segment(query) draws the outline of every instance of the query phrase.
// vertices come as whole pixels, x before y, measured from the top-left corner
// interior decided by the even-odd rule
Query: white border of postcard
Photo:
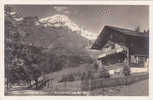
[[[152,46],[153,40],[153,34],[152,36],[153,30],[153,1],[109,1],[87,1],[64,1],[46,0],[4,0],[0,0],[0,36],[0,66],[0,100],[52,100],[50,99],[55,100],[85,100],[83,99],[90,100],[130,100],[128,99],[137,100],[153,100],[153,85],[152,87],[153,81],[153,69],[151,65],[153,65],[153,61],[152,63],[153,57],[153,53],[150,51],[153,51],[153,44]],[[32,5],[30,4],[37,5],[149,5],[149,18],[150,38],[150,42],[149,46],[150,46],[149,50],[150,56],[149,54],[150,59],[149,66],[149,96],[4,96],[4,11],[3,9],[5,4],[16,4],[18,5],[23,4]],[[139,92],[139,89],[138,90]]]

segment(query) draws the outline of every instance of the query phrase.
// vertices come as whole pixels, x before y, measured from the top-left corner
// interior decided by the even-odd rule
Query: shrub
[[[108,73],[108,69],[107,71],[104,67],[102,71],[100,71],[100,76],[98,77],[103,78],[109,78],[110,76],[109,71]]]
[[[86,73],[84,71],[81,75],[81,80],[85,80],[86,78]]]
[[[73,75],[74,74],[70,74],[68,75],[67,76],[67,81],[74,81],[75,79]]]
[[[87,75],[87,79],[93,79],[94,77],[92,71],[88,71]]]
[[[70,74],[66,75],[63,75],[62,79],[58,82],[61,82],[70,81],[74,81],[75,79],[73,75],[74,74]]]
[[[124,66],[123,70],[123,74],[126,76],[130,75],[131,71],[129,66]]]

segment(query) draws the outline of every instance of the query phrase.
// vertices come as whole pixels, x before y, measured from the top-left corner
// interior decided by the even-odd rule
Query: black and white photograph
[[[4,63],[5,61],[4,70],[4,95],[7,96],[149,96],[149,30],[149,5],[83,5],[39,5],[5,4],[4,7],[4,42],[5,46],[4,48],[5,56]]]

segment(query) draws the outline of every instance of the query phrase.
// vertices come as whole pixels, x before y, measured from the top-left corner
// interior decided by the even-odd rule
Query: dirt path
[[[148,87],[149,84],[148,79],[146,80],[144,80],[133,84],[125,87],[123,88],[121,88],[120,93],[119,95],[124,96],[147,96],[149,93],[148,94],[149,90],[149,85]]]
[[[103,96],[148,96],[148,90],[149,92],[148,85],[148,80],[149,79],[138,82],[135,83],[127,86],[118,86],[114,87],[102,88],[94,90],[90,92],[90,95],[93,95],[98,96],[96,95]]]
[[[6,91],[5,95],[12,96],[20,96],[33,95],[46,95],[49,93],[41,90],[39,90],[25,89],[25,88],[21,86],[17,86],[15,87],[10,88],[12,89],[7,90],[7,93]]]

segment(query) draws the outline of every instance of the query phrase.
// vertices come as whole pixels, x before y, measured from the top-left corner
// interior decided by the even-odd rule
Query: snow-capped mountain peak
[[[76,31],[80,29],[75,23],[71,22],[71,20],[65,15],[55,15],[53,16],[40,19],[40,22],[45,23],[45,26],[56,26],[57,27],[61,26],[65,26],[69,27],[72,31]]]
[[[95,34],[88,31],[79,27],[76,23],[72,22],[68,16],[64,15],[57,14],[59,15],[54,15],[52,16],[40,19],[39,21],[45,25],[43,26],[54,26],[55,27],[66,26],[73,31],[78,31],[78,32],[81,36],[86,38],[90,40],[92,40],[96,39],[97,36]]]

